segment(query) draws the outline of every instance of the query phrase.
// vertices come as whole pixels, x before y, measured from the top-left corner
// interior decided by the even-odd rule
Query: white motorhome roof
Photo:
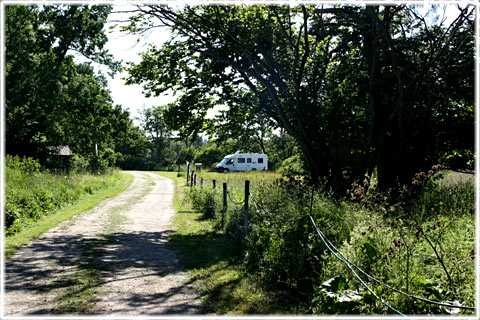
[[[234,154],[230,154],[225,156],[225,158],[232,158],[232,157],[240,155],[241,156],[266,156],[266,154],[254,153],[236,153]]]

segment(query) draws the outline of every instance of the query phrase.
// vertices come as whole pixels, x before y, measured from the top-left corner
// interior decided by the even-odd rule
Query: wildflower
[[[368,179],[366,177],[363,182],[363,185],[366,187],[370,186],[368,185],[370,184]]]

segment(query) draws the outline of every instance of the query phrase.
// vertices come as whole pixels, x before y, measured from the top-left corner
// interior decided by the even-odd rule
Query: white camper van
[[[238,151],[234,154],[227,155],[215,168],[219,172],[243,171],[258,170],[268,170],[268,158],[266,154],[248,153],[241,153]]]

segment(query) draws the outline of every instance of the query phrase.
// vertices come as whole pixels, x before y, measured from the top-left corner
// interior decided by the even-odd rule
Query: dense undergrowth
[[[54,174],[42,169],[39,163],[31,158],[23,158],[7,156],[5,160],[5,235],[10,236],[15,234],[61,208],[71,204],[86,194],[92,194],[100,190],[112,187],[120,178],[120,173],[115,171],[107,172],[103,174],[95,174],[83,172],[64,174]]]
[[[412,179],[412,186],[394,194],[382,194],[369,187],[369,181],[352,188],[351,198],[334,200],[326,191],[316,190],[300,181],[292,182],[270,175],[260,175],[203,173],[198,176],[204,179],[204,186],[191,188],[186,197],[197,211],[203,213],[203,218],[212,221],[216,229],[230,236],[233,252],[240,252],[244,271],[264,290],[283,293],[291,298],[287,309],[294,313],[323,314],[475,314],[472,310],[448,307],[412,297],[414,296],[450,305],[475,306],[475,193],[474,180],[471,175],[460,181],[451,181],[432,171],[427,174],[418,175]],[[245,239],[243,199],[244,179],[252,180],[248,214],[248,232]],[[229,192],[227,213],[222,211],[222,183],[227,180]],[[318,233],[307,214],[311,215],[324,239]],[[212,189],[211,178],[216,180],[216,189]]]

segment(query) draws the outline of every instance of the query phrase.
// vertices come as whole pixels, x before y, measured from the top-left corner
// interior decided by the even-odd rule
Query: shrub
[[[119,173],[115,172],[103,175],[94,175],[85,173],[81,174],[71,174],[67,175],[53,174],[47,171],[41,172],[37,161],[27,158],[21,159],[17,157],[6,156],[5,185],[5,231],[7,236],[12,235],[48,215],[53,213],[60,208],[72,203],[85,193],[94,193],[99,190],[114,185],[119,178]]]
[[[463,305],[474,305],[475,297],[474,279],[475,269],[475,188],[473,179],[448,183],[433,174],[427,173],[412,180],[419,182],[404,188],[403,194],[392,195],[379,193],[373,188],[354,195],[355,201],[334,199],[322,190],[314,190],[301,179],[280,179],[264,182],[260,179],[251,184],[251,191],[254,196],[250,202],[247,239],[243,238],[243,210],[236,210],[229,204],[224,230],[242,244],[245,266],[263,288],[287,293],[295,303],[295,313],[358,314],[394,314],[381,300],[404,313],[425,314],[445,314],[459,311],[419,301],[395,292],[370,280],[357,270],[362,279],[370,286],[375,295],[365,288],[346,265],[328,250],[305,215],[310,213],[321,231],[349,261],[388,285],[417,296],[444,302],[458,302]],[[246,175],[223,175],[228,181],[229,190],[235,190],[234,194],[240,195]],[[191,201],[202,208],[203,195],[197,190],[192,192]],[[461,310],[459,314],[473,314],[470,310]],[[365,187],[357,185],[352,193]]]
[[[316,287],[320,285],[325,264],[326,247],[321,244],[315,230],[306,215],[310,213],[320,228],[334,240],[342,241],[349,236],[348,227],[339,219],[344,213],[345,209],[343,205],[326,199],[322,192],[314,192],[314,197],[312,202],[312,188],[305,185],[302,186],[279,180],[269,187],[263,186],[256,188],[257,205],[262,208],[261,212],[253,210],[249,220],[249,226],[248,245],[246,255],[246,263],[251,271],[257,270],[260,280],[268,287],[286,290],[304,297],[312,294]]]
[[[5,159],[5,166],[8,168],[13,169],[17,169],[25,173],[36,173],[40,172],[41,168],[39,161],[29,157],[25,157],[21,158],[17,155],[15,156],[7,155]]]
[[[206,220],[207,219],[214,218],[218,207],[219,207],[219,203],[218,196],[215,190],[208,188],[199,188],[195,187],[191,188],[187,191],[186,197],[190,202],[192,204],[192,208],[201,212]]]
[[[473,181],[450,184],[438,181],[425,184],[410,198],[393,206],[387,203],[379,204],[373,208],[357,211],[350,238],[337,247],[351,261],[365,271],[393,287],[418,296],[444,302],[457,301],[464,305],[474,305],[474,283],[467,278],[472,279],[474,272],[474,188]],[[387,289],[384,286],[369,282],[375,292],[403,312],[419,314],[432,314],[453,312],[446,308],[412,299]],[[378,313],[393,313],[375,299],[375,304],[352,307],[351,313],[373,312]],[[333,278],[347,270],[343,263],[331,256],[327,265],[327,278]],[[368,293],[357,283],[334,294],[347,295],[349,291],[354,290],[362,296],[362,301],[368,301]],[[327,299],[321,291],[313,303],[315,311],[330,312],[324,308]],[[348,272],[347,278],[352,285],[353,275]],[[461,310],[462,315],[472,311]],[[363,279],[368,280],[364,275]]]
[[[295,155],[289,158],[288,158],[282,162],[278,170],[278,172],[282,174],[287,177],[304,176],[307,174],[306,166],[304,161],[300,155]]]

